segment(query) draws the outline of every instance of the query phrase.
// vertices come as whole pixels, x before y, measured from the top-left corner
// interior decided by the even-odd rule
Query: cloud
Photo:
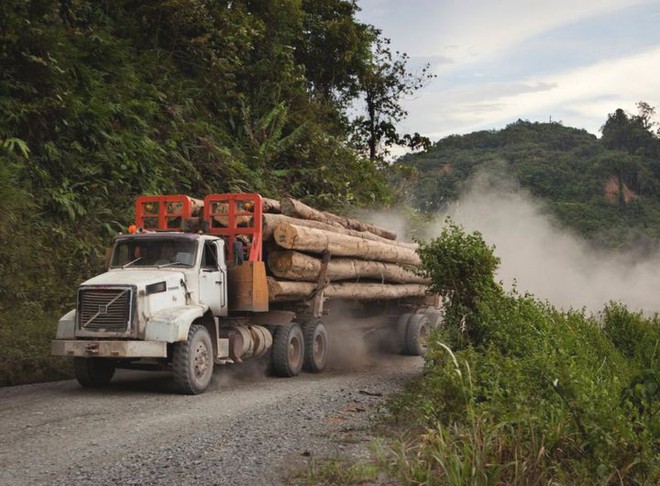
[[[395,44],[415,55],[430,57],[441,53],[455,60],[476,59],[488,56],[517,44],[528,38],[560,26],[648,2],[648,0],[556,0],[544,2],[524,0],[448,0],[441,2],[430,0],[413,0],[405,2],[398,0],[362,0],[359,4],[362,9],[360,17],[382,28],[384,35],[393,39]]]
[[[416,116],[404,124],[406,130],[420,132],[435,139],[456,133],[467,133],[481,129],[499,128],[520,118],[535,121],[560,120],[566,125],[584,128],[596,135],[608,114],[617,108],[634,109],[636,101],[645,100],[653,105],[658,96],[657,81],[660,77],[660,45],[641,53],[615,59],[600,61],[590,65],[541,76],[531,76],[525,79],[508,83],[468,83],[464,86],[445,89],[437,84],[429,86],[423,96],[406,102],[405,108]]]

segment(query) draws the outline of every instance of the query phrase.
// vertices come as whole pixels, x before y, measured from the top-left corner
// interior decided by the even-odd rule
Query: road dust
[[[439,235],[447,215],[469,231],[479,231],[487,243],[495,246],[495,254],[501,258],[498,277],[508,289],[515,284],[520,292],[527,291],[559,308],[585,309],[590,312],[598,312],[610,301],[617,301],[627,305],[629,309],[652,313],[660,311],[660,299],[657,294],[660,284],[660,255],[643,258],[635,254],[596,251],[583,240],[558,225],[540,201],[536,200],[527,192],[518,188],[515,182],[484,173],[477,175],[461,198],[439,217],[427,237],[432,238]]]
[[[350,309],[344,309],[336,305],[328,315],[322,318],[328,331],[329,347],[329,353],[328,368],[335,370],[352,370],[359,369],[372,364],[382,358],[380,354],[387,350],[383,344],[384,330],[377,323],[354,318]]]
[[[360,369],[386,359],[387,355],[391,355],[392,345],[387,329],[376,329],[373,322],[353,318],[349,309],[336,305],[330,314],[322,318],[328,333],[328,361],[326,370],[351,371]],[[233,364],[222,366],[216,366],[209,389],[214,390],[229,389],[241,383],[256,383],[273,374],[270,363],[270,352],[265,356],[258,359],[249,359],[239,364]]]
[[[216,366],[209,389],[213,390],[228,389],[234,387],[240,383],[251,383],[260,381],[270,374],[269,365],[269,354],[265,357],[257,359],[249,359],[242,363],[220,366]]]
[[[409,238],[411,231],[410,225],[408,220],[409,218],[400,211],[393,209],[391,210],[367,211],[360,213],[359,219],[370,223],[376,226],[393,231],[397,234],[397,241],[412,242],[412,238]]]

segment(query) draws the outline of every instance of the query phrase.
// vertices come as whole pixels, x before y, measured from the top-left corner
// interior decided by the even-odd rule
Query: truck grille
[[[101,331],[117,333],[125,333],[130,330],[132,313],[132,288],[80,288],[78,299],[78,329],[86,331]]]

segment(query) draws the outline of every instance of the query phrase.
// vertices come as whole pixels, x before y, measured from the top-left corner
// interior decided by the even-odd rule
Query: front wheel
[[[179,391],[185,394],[192,395],[203,393],[208,387],[212,377],[214,364],[211,338],[207,329],[203,325],[195,324],[190,327],[187,341],[174,344],[173,359],[174,380]]]
[[[300,326],[296,323],[292,322],[277,329],[274,336],[272,351],[272,364],[275,375],[282,377],[290,377],[298,375],[302,369],[305,350],[303,334]]]
[[[90,358],[74,357],[74,369],[76,378],[80,385],[87,388],[98,388],[106,386],[110,383],[115,371],[115,360],[106,358]]]

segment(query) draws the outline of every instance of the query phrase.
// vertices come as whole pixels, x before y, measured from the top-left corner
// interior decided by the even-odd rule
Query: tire
[[[304,324],[302,329],[304,340],[304,357],[303,368],[307,371],[317,373],[322,372],[326,367],[328,359],[328,337],[325,325],[319,320],[313,320]]]
[[[407,325],[406,334],[404,344],[404,354],[415,356],[423,356],[427,352],[430,327],[427,317],[423,314],[416,314],[412,316]]]
[[[304,363],[305,346],[303,334],[300,327],[297,323],[293,322],[280,327],[276,330],[273,341],[272,356],[273,371],[276,376],[283,377],[288,377],[297,376],[300,372]]]
[[[101,358],[90,358],[74,357],[74,369],[76,378],[80,385],[86,388],[98,388],[107,386],[110,382],[115,372],[115,362],[113,359]]]
[[[214,365],[213,350],[210,334],[205,326],[198,324],[193,324],[189,330],[187,341],[174,344],[172,365],[174,373],[174,380],[177,388],[182,394],[193,395],[203,393],[208,387],[212,378]]]
[[[393,342],[393,349],[395,353],[403,354],[407,354],[406,349],[406,339],[408,324],[413,314],[409,313],[405,313],[400,316],[394,329]]]

